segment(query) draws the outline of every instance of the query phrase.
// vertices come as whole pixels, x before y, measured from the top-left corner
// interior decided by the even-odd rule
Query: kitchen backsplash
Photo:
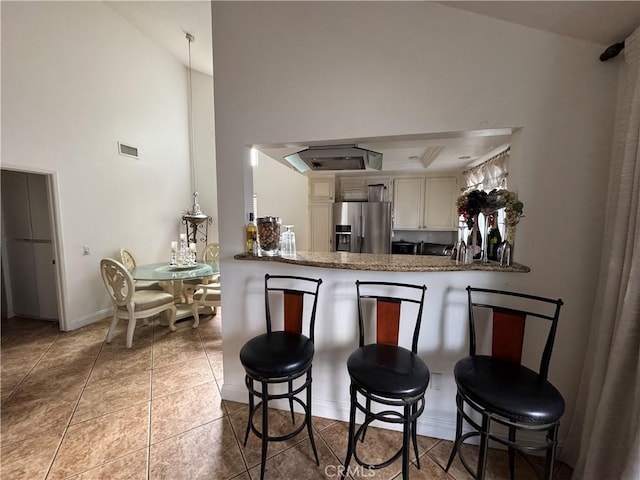
[[[448,231],[422,231],[400,230],[394,230],[393,233],[392,241],[420,242],[421,241],[429,243],[454,244],[457,240],[457,233]]]

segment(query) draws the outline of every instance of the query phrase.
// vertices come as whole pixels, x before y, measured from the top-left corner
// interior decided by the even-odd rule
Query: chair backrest
[[[134,256],[131,251],[124,247],[120,249],[120,255],[121,263],[126,267],[129,272],[131,272],[135,269],[136,265],[136,261]]]
[[[202,261],[205,263],[219,263],[219,243],[211,243],[207,244],[202,253]]]
[[[103,281],[112,299],[117,305],[121,306],[129,303],[135,291],[134,281],[128,269],[121,263],[113,259],[108,258],[100,259],[100,270]]]
[[[475,288],[467,286],[468,297],[470,344],[469,355],[476,355],[476,314],[479,309],[489,309],[492,313],[492,319],[491,356],[521,364],[526,318],[537,318],[550,322],[544,349],[540,360],[539,375],[546,379],[553,347],[560,309],[563,304],[562,299],[554,299],[514,292],[481,288]],[[513,306],[516,302],[520,306]]]
[[[375,301],[376,311],[375,310],[376,343],[380,343],[398,345],[399,340],[400,324],[403,303],[415,304],[415,317],[411,314],[404,315],[403,318],[411,318],[413,322],[413,331],[411,349],[413,353],[417,353],[418,338],[421,325],[425,293],[428,288],[424,285],[419,285],[400,283],[360,281],[356,281],[358,308],[359,334],[359,347],[364,346],[365,336],[364,303],[369,299]]]
[[[313,342],[314,338],[315,321],[319,287],[322,283],[322,279],[294,276],[275,275],[265,274],[265,301],[267,332],[271,334],[272,328],[272,323],[270,302],[270,298],[274,297],[278,292],[282,292],[283,301],[284,331],[301,334],[304,321],[304,299],[307,295],[313,302],[308,318],[309,332],[308,336]]]

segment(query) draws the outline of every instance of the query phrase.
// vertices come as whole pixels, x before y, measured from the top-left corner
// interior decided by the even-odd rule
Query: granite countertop
[[[474,271],[488,271],[525,273],[530,272],[530,267],[515,263],[510,266],[500,266],[498,262],[462,264],[456,265],[455,261],[446,256],[415,255],[375,254],[365,254],[338,252],[325,253],[300,251],[293,257],[275,257],[257,256],[250,254],[241,254],[233,256],[235,260],[267,261],[305,266],[352,270],[401,272],[405,271],[416,272]]]

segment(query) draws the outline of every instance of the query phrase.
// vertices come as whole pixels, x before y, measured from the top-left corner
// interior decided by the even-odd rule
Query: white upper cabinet
[[[457,179],[453,177],[430,178],[426,177],[411,177],[407,178],[395,178],[394,183],[394,230],[432,230],[451,231],[457,229],[457,212],[455,204],[458,193],[457,188]]]
[[[456,230],[458,223],[456,200],[459,194],[458,190],[457,179],[454,177],[444,177],[442,178],[426,178],[425,183],[424,222],[425,229],[434,230]]]
[[[371,185],[384,185],[386,188],[384,197],[384,201],[392,201],[392,189],[393,181],[391,177],[368,176],[363,177],[359,176],[345,176],[343,177],[337,177],[336,184],[336,201],[367,201],[369,193],[367,188]]]
[[[364,177],[342,177],[338,179],[336,194],[336,201],[363,201],[367,199],[367,191],[365,179]]]
[[[396,178],[394,181],[394,187],[393,202],[394,216],[393,229],[417,229],[422,228],[424,188],[424,178],[420,177],[414,178]]]
[[[308,182],[309,202],[334,202],[335,181],[334,177],[322,176],[324,177],[309,177]]]

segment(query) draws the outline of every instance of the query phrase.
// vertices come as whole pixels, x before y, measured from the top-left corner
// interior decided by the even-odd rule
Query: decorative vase
[[[482,245],[483,241],[480,229],[478,223],[478,215],[473,216],[473,225],[470,232],[467,243],[467,254],[470,258],[470,261],[481,260],[482,256]]]
[[[500,266],[511,266],[513,263],[513,245],[506,239],[500,246],[498,250],[498,254],[500,261]]]

